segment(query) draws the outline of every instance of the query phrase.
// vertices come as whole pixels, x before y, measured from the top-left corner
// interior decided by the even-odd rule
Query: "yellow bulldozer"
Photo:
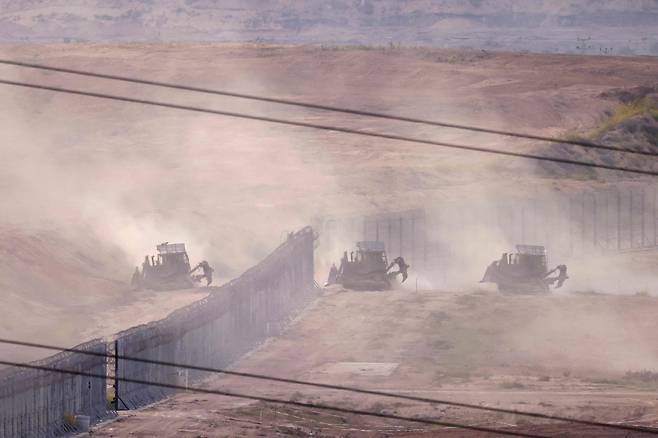
[[[543,246],[535,245],[516,245],[516,253],[504,253],[500,259],[493,262],[489,265],[480,283],[495,283],[501,292],[520,293],[531,293],[538,294],[550,292],[550,287],[560,288],[568,278],[566,265],[560,265],[548,271],[547,252]]]
[[[361,241],[356,243],[356,250],[349,253],[345,252],[338,268],[333,264],[326,285],[340,284],[347,289],[358,290],[390,290],[399,274],[402,278],[402,283],[407,279],[409,267],[401,256],[388,263],[384,242],[374,241]],[[398,270],[390,271],[397,264]]]
[[[205,278],[208,287],[211,283],[213,270],[205,260],[201,262],[193,268],[191,268],[188,255],[186,251],[185,244],[164,242],[156,246],[157,256],[145,256],[141,271],[138,266],[134,271],[131,281],[132,287],[137,290],[147,289],[154,290],[168,290],[192,288],[198,282]]]

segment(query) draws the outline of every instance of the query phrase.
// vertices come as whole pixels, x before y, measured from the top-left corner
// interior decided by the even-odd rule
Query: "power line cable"
[[[364,131],[355,129],[283,119],[197,107],[143,99],[100,93],[8,80],[0,80],[0,84],[78,95],[166,108],[218,115],[277,124],[359,135],[390,140],[402,141],[433,146],[513,157],[566,164],[653,176],[658,176],[658,171],[654,171],[632,168],[606,165],[576,160],[566,159],[509,151],[428,140],[391,134]]]
[[[100,374],[64,369],[0,360],[0,365],[4,365],[50,372],[94,378],[117,380],[121,382],[152,386],[210,394],[293,406],[298,407],[332,411],[349,414],[368,416],[440,426],[471,430],[502,435],[535,438],[549,438],[542,435],[511,431],[507,431],[480,426],[433,420],[425,418],[410,417],[371,411],[343,408],[331,405],[301,402],[289,400],[219,390],[215,390],[149,381],[138,379],[115,377],[110,377]]]
[[[82,354],[99,357],[115,358],[128,361],[214,373],[218,373],[235,376],[291,384],[370,395],[381,396],[425,403],[440,404],[477,410],[530,417],[585,425],[590,426],[601,427],[631,431],[641,431],[649,433],[658,434],[658,429],[628,425],[599,422],[532,412],[501,408],[497,408],[446,400],[412,396],[338,385],[311,382],[244,372],[185,364],[120,355],[116,355],[73,348],[65,348],[49,345],[0,338],[0,343],[27,347]]]
[[[39,64],[4,59],[0,59],[0,64],[37,69],[42,70],[139,84],[208,94],[306,108],[397,121],[482,133],[547,142],[573,145],[588,148],[658,157],[657,152],[628,149],[600,143],[574,139],[564,139],[474,126],[410,117],[318,104],[308,102],[227,91],[144,79],[68,68],[57,67]]]

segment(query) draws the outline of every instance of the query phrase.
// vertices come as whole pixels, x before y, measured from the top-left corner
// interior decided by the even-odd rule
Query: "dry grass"
[[[597,129],[590,134],[590,137],[596,138],[613,129],[632,118],[643,115],[649,115],[658,121],[658,107],[655,100],[645,97],[628,104],[621,104],[606,121]]]
[[[645,383],[658,383],[658,372],[647,370],[643,370],[639,371],[627,371],[625,374],[625,379],[633,381],[637,381]]]
[[[600,138],[606,133],[615,129],[626,122],[634,118],[642,116],[649,116],[658,122],[658,99],[652,98],[645,96],[627,104],[620,104],[598,127],[591,131],[583,134],[577,133],[569,133],[564,136],[565,140],[576,141],[592,141]]]

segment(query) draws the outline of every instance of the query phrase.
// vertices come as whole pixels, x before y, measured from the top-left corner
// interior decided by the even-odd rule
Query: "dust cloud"
[[[166,294],[136,293],[128,285],[133,269],[162,242],[185,242],[192,265],[206,259],[215,270],[214,285],[222,284],[252,266],[285,240],[286,234],[308,224],[309,218],[323,209],[325,197],[336,190],[334,179],[304,145],[310,139],[303,133],[266,124],[2,86],[0,96],[6,104],[0,122],[3,139],[3,168],[0,174],[0,195],[4,206],[0,211],[0,246],[8,255],[0,269],[3,285],[2,304],[16,310],[0,324],[6,337],[41,340],[65,346],[88,340],[85,336],[109,335],[121,329],[166,316],[168,312],[204,296],[187,294],[184,299]],[[252,112],[271,113],[271,108],[153,90],[23,70],[3,68],[1,75],[5,78],[135,97]],[[270,94],[267,83],[248,79],[241,83],[222,82],[223,87],[244,87],[255,93]],[[177,62],[165,62],[158,72],[162,80],[180,81]],[[111,69],[110,64],[94,65],[98,52],[84,52],[80,68]],[[10,352],[21,359],[33,359],[43,352]],[[130,307],[143,309],[139,315],[125,310]]]
[[[638,262],[635,254],[612,260],[565,237],[580,235],[577,211],[571,213],[556,191],[575,192],[596,181],[564,183],[538,173],[533,164],[429,147],[406,145],[240,120],[56,94],[1,87],[0,96],[6,104],[0,120],[6,158],[0,177],[0,194],[7,207],[0,210],[0,220],[6,230],[20,229],[28,237],[4,246],[44,250],[7,268],[22,275],[4,276],[10,284],[2,300],[43,322],[22,333],[31,336],[44,332],[44,326],[57,325],[61,343],[69,344],[89,322],[72,319],[69,312],[97,311],[109,318],[107,309],[124,305],[125,326],[135,325],[125,310],[134,296],[126,284],[134,266],[160,242],[186,242],[192,263],[205,259],[216,269],[216,284],[232,278],[262,258],[285,239],[287,233],[308,224],[315,217],[350,217],[422,207],[427,213],[426,242],[432,244],[431,265],[422,272],[412,270],[406,293],[417,287],[467,295],[482,292],[498,297],[491,285],[478,284],[488,264],[521,243],[547,246],[550,266],[568,263],[570,279],[555,297],[581,292],[657,294],[651,262]],[[517,81],[538,81],[534,65],[509,70],[510,60],[451,56],[449,63],[422,53],[267,47],[161,47],[157,58],[153,47],[122,47],[71,45],[46,53],[30,47],[8,54],[74,67],[274,96],[296,96],[304,100],[426,117],[504,128],[520,124],[550,130],[590,123],[604,104],[589,99],[599,91],[588,89],[586,97],[567,102],[570,113],[533,111],[554,101],[554,89],[519,96]],[[344,117],[316,112],[34,72],[2,67],[2,77],[178,103],[349,126],[467,144],[514,149],[525,145],[482,135]],[[325,281],[329,266],[361,239],[358,233],[337,230],[328,245],[317,248],[318,282]],[[29,276],[51,257],[59,263],[47,272],[60,272],[67,265],[67,276]],[[526,77],[500,81],[481,73],[478,61],[490,69]],[[6,333],[16,333],[24,314],[15,313],[14,320],[1,322]],[[562,67],[552,74],[573,91],[582,79],[566,79]],[[28,243],[30,235],[39,233],[63,238]],[[561,323],[548,317],[537,320],[537,328]],[[616,318],[600,317],[601,324],[621,328]],[[93,325],[116,328],[121,321],[104,322],[95,319]],[[526,349],[528,339],[503,339]],[[74,273],[83,271],[96,280],[80,280]],[[49,318],[62,311],[67,324]],[[59,259],[64,246],[71,257]],[[539,215],[535,204],[548,206]],[[545,90],[533,82],[527,88]],[[382,75],[375,65],[386,65]],[[398,255],[392,247],[389,258]]]
[[[124,251],[123,265],[140,263],[143,254],[152,254],[155,244],[165,241],[186,242],[193,260],[207,259],[216,266],[220,278],[225,279],[237,274],[266,254],[283,239],[284,234],[306,224],[320,203],[313,200],[314,190],[329,191],[333,189],[332,179],[303,154],[300,138],[289,132],[257,123],[169,112],[148,108],[18,90],[2,89],[5,99],[21,109],[3,117],[2,128],[7,140],[3,195],[11,207],[2,211],[4,223],[38,228],[71,229],[89,226],[103,241]],[[152,98],[165,99],[167,94],[158,92]],[[67,81],[68,85],[76,87],[78,81]]]
[[[642,248],[640,239],[634,239],[634,248],[630,248],[629,235],[639,236],[644,225],[644,245],[650,247],[654,234],[650,207],[646,207],[644,223],[640,223],[639,203],[636,199],[631,216],[628,204],[622,203],[620,225],[616,205],[604,196],[609,192],[607,187],[599,187],[596,207],[592,204],[591,192],[587,191],[584,197],[579,190],[566,193],[540,181],[528,190],[531,196],[515,195],[512,189],[503,190],[499,187],[471,186],[463,199],[429,198],[424,209],[427,220],[421,235],[416,235],[414,245],[410,241],[408,218],[404,235],[402,255],[412,257],[410,250],[412,245],[422,249],[427,260],[412,267],[410,272],[413,289],[417,278],[420,288],[471,291],[496,289],[493,285],[479,283],[488,265],[506,253],[515,253],[517,244],[544,246],[547,250],[547,262],[549,271],[561,263],[568,266],[569,280],[554,293],[591,293],[625,295],[658,295],[658,276],[655,271],[656,255]],[[320,278],[325,279],[331,263],[338,263],[344,251],[353,251],[354,242],[364,239],[363,222],[367,215],[333,217],[321,225],[330,238],[322,240],[317,255]],[[401,254],[397,240],[388,245],[389,259]],[[392,218],[397,222],[396,212],[387,212]],[[636,183],[635,191],[643,186]],[[589,201],[581,203],[583,197]],[[375,235],[370,231],[369,238]]]

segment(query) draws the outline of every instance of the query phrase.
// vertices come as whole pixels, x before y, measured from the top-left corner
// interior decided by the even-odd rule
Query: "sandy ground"
[[[571,294],[543,296],[504,296],[486,289],[460,294],[438,290],[378,292],[352,292],[331,288],[296,320],[280,338],[272,339],[236,365],[235,370],[341,385],[594,420],[658,426],[658,377],[650,372],[644,380],[631,372],[657,368],[658,352],[654,339],[658,324],[653,316],[658,310],[658,298]],[[122,413],[119,420],[95,429],[92,436],[109,437],[349,436],[487,436],[475,433],[310,409],[295,408],[189,392],[142,410]],[[228,376],[207,381],[201,387],[408,416],[420,416],[461,423],[537,433],[548,436],[642,436],[625,432],[562,425],[523,417],[347,393],[272,383]],[[591,320],[601,321],[601,326],[592,325]]]
[[[0,244],[5,256],[0,262],[0,304],[13,312],[0,323],[2,336],[41,339],[71,345],[82,340],[78,334],[100,334],[104,328],[132,325],[133,320],[115,322],[115,310],[131,301],[157,307],[150,316],[157,317],[183,302],[169,295],[137,297],[126,293],[125,284],[135,264],[160,241],[186,241],[194,261],[206,259],[214,266],[217,284],[234,277],[266,255],[289,231],[307,224],[314,215],[412,208],[463,197],[495,200],[533,191],[535,187],[568,189],[606,182],[535,177],[535,164],[320,131],[313,131],[1,86],[0,97],[7,105],[0,118],[5,161],[0,178],[0,195],[8,208],[0,208],[0,224],[5,232]],[[0,57],[103,72],[462,123],[552,135],[586,131],[596,126],[617,103],[600,95],[612,88],[655,84],[658,70],[657,58],[585,57],[420,49],[319,48],[284,46],[220,44],[103,45],[97,44],[0,45]],[[497,137],[241,101],[0,66],[2,78],[254,113],[450,141],[525,150],[538,145]],[[61,229],[64,236],[51,243],[39,241],[57,235]],[[550,145],[539,149],[549,154]]]

